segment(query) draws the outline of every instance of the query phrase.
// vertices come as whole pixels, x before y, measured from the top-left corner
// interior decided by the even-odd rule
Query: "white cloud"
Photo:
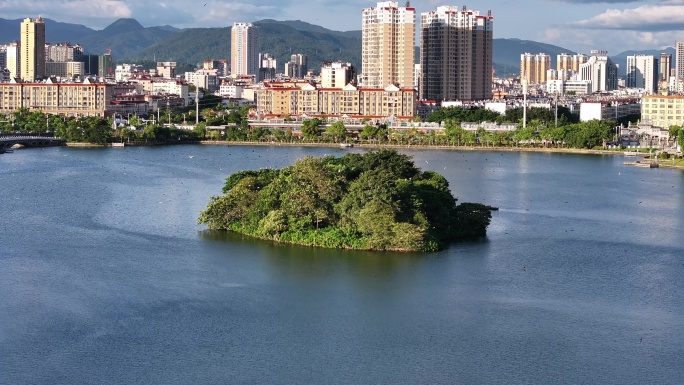
[[[45,0],[31,1],[5,0],[0,3],[0,10],[7,15],[20,18],[41,16],[56,19],[62,21],[70,20],[73,21],[83,20],[85,18],[116,18],[131,17],[132,13],[125,1],[121,0],[100,0],[96,1],[84,0],[63,0],[58,2]]]
[[[538,40],[576,51],[577,52],[588,53],[593,49],[608,50],[610,55],[618,54],[626,50],[663,49],[673,46],[675,41],[684,41],[684,31],[680,32],[654,32],[632,31],[610,30],[602,31],[599,35],[593,30],[564,30],[548,29],[538,36]]]
[[[634,8],[621,10],[619,9],[609,9],[602,13],[591,18],[571,23],[570,25],[576,27],[592,29],[606,29],[625,30],[654,32],[665,31],[674,31],[681,30],[684,17],[684,2],[680,1],[671,1],[665,4],[649,5],[644,5]]]
[[[256,5],[252,3],[235,3],[237,2],[225,3],[213,1],[206,3],[206,6],[202,6],[200,10],[202,12],[197,12],[197,20],[204,22],[219,22],[227,26],[234,21],[251,21],[278,14],[279,7],[267,4],[261,5]]]

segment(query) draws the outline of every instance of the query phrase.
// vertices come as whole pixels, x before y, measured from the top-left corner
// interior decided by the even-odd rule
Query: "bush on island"
[[[200,214],[199,223],[208,225],[209,229],[223,229],[269,240],[330,248],[406,251],[435,251],[458,239],[484,236],[491,219],[491,207],[475,203],[457,204],[446,179],[437,172],[419,170],[409,157],[392,150],[381,150],[360,154],[349,154],[338,158],[330,156],[320,158],[306,157],[281,170],[267,169],[242,171],[228,176],[223,190],[224,195],[212,197],[206,209]]]

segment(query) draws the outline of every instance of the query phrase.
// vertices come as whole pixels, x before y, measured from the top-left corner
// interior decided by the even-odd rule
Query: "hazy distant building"
[[[525,53],[521,55],[520,75],[521,79],[526,79],[528,84],[545,84],[547,80],[547,72],[551,67],[551,60],[550,55],[543,53],[535,54]]]
[[[569,71],[578,72],[581,65],[587,62],[589,58],[587,55],[579,53],[571,55],[569,54],[563,53],[558,55],[557,56],[557,64],[556,69],[559,71],[564,70]]]
[[[413,75],[415,60],[415,9],[409,6],[399,7],[397,2],[391,1],[378,2],[376,7],[365,8],[362,12],[362,72],[360,78],[361,86],[367,88],[382,88],[395,84],[402,88],[414,88]]]
[[[45,63],[45,72],[46,76],[54,76],[62,78],[71,78],[80,77],[84,76],[84,63],[80,61],[58,62],[50,61]]]
[[[21,78],[25,81],[35,81],[41,79],[45,76],[45,25],[42,18],[35,19],[27,18],[21,23],[21,28],[20,32],[21,36],[21,63],[20,68]]]
[[[351,63],[346,62],[328,62],[323,64],[321,71],[321,88],[343,88],[354,80],[356,72]]]
[[[171,79],[175,78],[176,74],[176,62],[157,62],[157,75],[164,78]]]
[[[228,74],[228,66],[227,61],[222,59],[216,60],[209,59],[204,61],[203,66],[203,70],[216,70],[219,76],[224,76]]]
[[[285,63],[285,67],[284,71],[287,76],[291,78],[295,78],[299,79],[304,78],[308,71],[307,56],[302,54],[292,54],[289,62]]]
[[[83,55],[84,69],[86,75],[99,76],[99,55]]]
[[[0,45],[0,70],[6,69],[7,68],[6,57],[6,46],[2,45]]]
[[[66,62],[83,61],[83,47],[79,45],[72,45],[68,43],[52,44],[45,44],[45,60],[55,62]]]
[[[658,61],[653,55],[633,55],[627,57],[626,78],[626,87],[644,89],[645,92],[650,93],[654,93],[658,88],[658,74],[659,70]]]
[[[234,23],[231,30],[231,75],[258,75],[260,42],[258,29],[250,23]]]
[[[593,56],[590,57],[588,61],[580,66],[579,76],[581,80],[586,80],[591,81],[591,91],[596,92],[611,91],[617,89],[618,83],[617,67],[607,55],[607,51],[592,51]]]
[[[675,58],[676,64],[675,62],[676,78],[679,79],[684,79],[684,42],[676,42],[675,53]]]
[[[672,55],[667,53],[661,53],[659,63],[659,80],[662,81],[669,82],[671,71],[671,67]]]
[[[274,57],[267,53],[259,53],[259,65],[258,72],[257,81],[262,81],[266,79],[274,79],[275,77],[277,66],[277,61]]]
[[[123,64],[116,65],[115,70],[115,81],[120,82],[126,82],[137,74],[141,74],[144,73],[144,68],[142,65],[132,64],[123,63]]]
[[[186,82],[195,86],[202,89],[210,91],[215,91],[219,90],[220,82],[217,68],[209,70],[202,69],[194,72],[185,72],[184,77]]]
[[[425,100],[445,101],[491,99],[492,93],[493,18],[489,12],[485,15],[480,15],[479,11],[468,10],[464,7],[460,10],[455,6],[439,6],[437,10],[421,14],[421,70],[420,99]]]
[[[111,53],[107,53],[98,56],[98,75],[99,77],[112,80],[115,79],[115,67],[112,58]]]

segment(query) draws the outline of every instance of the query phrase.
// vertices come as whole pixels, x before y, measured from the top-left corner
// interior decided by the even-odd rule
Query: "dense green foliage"
[[[465,122],[482,122],[517,123],[522,121],[523,117],[523,109],[519,108],[507,110],[505,115],[483,108],[443,107],[427,116],[427,121],[432,122],[439,122],[448,121],[456,123]],[[555,110],[543,108],[534,107],[528,109],[527,114],[528,121],[538,120],[546,124],[555,124]],[[568,108],[559,106],[558,109],[558,125],[570,124],[579,122],[579,117],[571,112]]]
[[[417,250],[430,251],[444,247],[449,242],[460,238],[484,236],[491,219],[490,209],[480,204],[468,203],[457,205],[445,177],[431,171],[421,172],[408,157],[390,149],[362,154],[348,154],[340,158],[330,156],[321,158],[306,157],[281,170],[243,171],[229,176],[224,187],[224,195],[212,197],[207,209],[200,214],[199,222],[208,225],[210,229],[224,229],[272,240],[333,248],[344,248],[407,251]]]
[[[51,135],[72,142],[78,142],[98,144],[104,144],[112,142],[127,142],[160,143],[171,141],[196,141],[204,138],[204,134],[197,130],[185,130],[154,124],[142,125],[137,118],[131,116],[131,124],[138,124],[138,129],[134,130],[123,124],[115,125],[113,120],[108,118],[94,117],[68,118],[63,116],[51,115],[37,111],[33,111],[23,108],[5,116],[0,115],[0,131],[8,133],[18,133],[32,135]]]

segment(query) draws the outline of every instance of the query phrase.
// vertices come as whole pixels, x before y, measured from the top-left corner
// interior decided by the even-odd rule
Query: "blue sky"
[[[673,45],[676,40],[684,40],[684,0],[601,0],[478,0],[468,4],[429,0],[414,0],[410,3],[419,13],[435,9],[439,5],[463,5],[483,13],[490,9],[495,19],[494,35],[498,38],[521,38],[554,44],[579,52],[587,52],[592,49],[605,49],[614,54],[630,49],[659,49]],[[254,21],[267,18],[279,20],[301,20],[336,30],[360,30],[361,9],[375,5],[376,1],[358,0],[117,0],[0,0],[0,15],[6,19],[41,16],[65,22],[77,23],[100,29],[121,17],[133,17],[145,26],[172,25],[180,28],[229,26],[235,21]]]

